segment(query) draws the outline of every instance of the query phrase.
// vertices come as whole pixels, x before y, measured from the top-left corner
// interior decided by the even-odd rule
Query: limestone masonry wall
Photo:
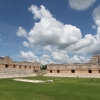
[[[4,56],[6,57],[0,57],[0,68],[10,68],[23,69],[31,69],[31,71],[38,70],[40,70],[40,62],[35,61],[33,62],[22,61],[22,62],[13,61],[9,56]]]
[[[48,64],[47,67],[47,73],[50,74],[100,74],[100,55],[95,55],[97,56],[92,56],[91,61],[90,59],[89,63],[80,63],[66,64]]]
[[[40,62],[35,61],[33,62],[22,61],[22,62],[13,61],[9,56],[4,56],[6,57],[0,57],[0,78],[15,77],[20,77],[29,76],[33,76],[33,72],[35,71],[35,72],[40,70]]]
[[[58,76],[60,75],[70,77],[68,76],[72,77],[75,76],[75,77],[80,75],[80,77],[84,77],[91,76],[100,77],[100,55],[94,55],[96,56],[92,56],[92,57],[88,63],[76,63],[60,64],[48,64],[47,66],[47,70],[45,71],[41,71],[40,68],[40,62],[35,61],[33,62],[22,61],[22,62],[13,61],[9,56],[1,57],[0,58],[0,77],[14,77],[17,76],[15,77],[19,76],[17,77],[22,76],[32,76],[32,73],[35,73],[37,75]]]

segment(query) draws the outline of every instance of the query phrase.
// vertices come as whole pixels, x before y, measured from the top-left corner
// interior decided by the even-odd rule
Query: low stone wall
[[[0,68],[0,78],[5,78],[18,77],[25,77],[30,76],[34,76],[36,75],[32,73],[30,69],[22,69],[8,68]]]

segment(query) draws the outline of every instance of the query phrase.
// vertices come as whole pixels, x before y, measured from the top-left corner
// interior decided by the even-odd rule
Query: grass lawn
[[[98,79],[94,78],[92,83],[90,80],[90,78],[74,78],[56,77],[48,77],[39,76],[35,77],[28,77],[24,79],[41,80],[50,80],[59,79],[61,80],[57,80],[52,83],[32,83],[24,82],[14,81],[12,78],[8,79],[0,79],[0,100],[100,100],[100,79]]]

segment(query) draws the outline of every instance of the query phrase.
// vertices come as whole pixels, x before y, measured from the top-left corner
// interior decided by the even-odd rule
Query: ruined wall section
[[[100,55],[95,55],[94,57],[93,55],[90,61],[90,63],[100,63]]]
[[[77,63],[63,64],[48,64],[47,67],[47,73],[80,73],[81,74],[86,73],[84,74],[91,73],[100,73],[100,55],[94,55],[96,56],[92,56],[91,61],[90,59],[89,63]]]
[[[12,59],[8,56],[4,56],[6,57],[0,57],[0,64],[13,64],[13,63]]]
[[[6,57],[0,57],[0,68],[15,68],[19,69],[17,68],[24,69],[29,69],[33,71],[34,70],[40,70],[40,62],[35,61],[33,62],[22,61],[22,62],[13,61],[9,56],[4,56]]]
[[[76,63],[72,64],[48,64],[47,67],[47,73],[81,73],[79,74],[86,73],[84,74],[91,73],[100,73],[100,64],[99,63],[95,64],[87,63]]]

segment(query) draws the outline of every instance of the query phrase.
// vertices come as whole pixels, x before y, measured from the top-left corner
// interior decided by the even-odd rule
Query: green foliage
[[[47,69],[47,65],[42,65],[41,69],[46,70]]]
[[[15,81],[12,79],[0,79],[0,100],[100,100],[100,79],[93,79],[93,82],[91,82],[91,79],[87,78],[69,78],[53,77],[49,77],[38,76],[34,77],[28,77],[24,79],[41,80],[54,80],[54,82],[52,83],[33,83],[23,82]]]

